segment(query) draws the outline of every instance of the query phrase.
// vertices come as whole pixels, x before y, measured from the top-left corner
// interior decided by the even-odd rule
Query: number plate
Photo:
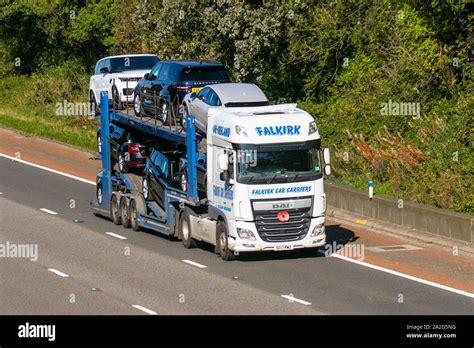
[[[278,251],[293,250],[294,248],[294,246],[292,245],[277,245],[279,246],[274,246],[274,251]]]
[[[195,87],[191,89],[193,93],[200,91],[202,88],[203,87]]]

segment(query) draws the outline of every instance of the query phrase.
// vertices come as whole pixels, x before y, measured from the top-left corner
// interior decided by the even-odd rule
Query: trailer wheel
[[[121,216],[121,206],[120,206],[118,198],[116,194],[114,194],[111,201],[111,207],[110,205],[111,212],[111,216],[112,220],[115,225],[119,225],[122,223]]]
[[[138,231],[140,230],[140,226],[138,225],[138,221],[137,216],[138,214],[137,209],[136,202],[133,198],[130,202],[130,221],[131,227],[133,231]]]
[[[219,251],[219,253],[221,257],[224,261],[231,261],[235,259],[235,255],[234,254],[228,247],[228,235],[226,226],[224,222],[223,221],[219,221],[217,225],[217,247]]]
[[[192,237],[191,230],[191,226],[189,214],[185,211],[181,215],[179,223],[179,231],[182,242],[185,248],[187,248],[187,249],[196,247],[196,242]]]
[[[125,196],[121,198],[120,203],[121,216],[122,226],[125,228],[129,228],[130,226],[130,221],[129,208],[127,203],[128,200]]]

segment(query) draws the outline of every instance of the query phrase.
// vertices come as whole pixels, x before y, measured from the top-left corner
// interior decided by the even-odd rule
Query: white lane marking
[[[106,232],[106,234],[122,240],[128,239],[126,237],[110,232]]]
[[[197,267],[203,269],[203,268],[207,268],[207,266],[201,264],[188,260],[181,260],[184,262]]]
[[[156,315],[159,314],[151,310],[140,305],[132,305],[132,307],[133,307],[147,313],[151,315]]]
[[[59,271],[55,269],[49,268],[48,270],[51,272],[56,274],[62,277],[69,277],[69,275]]]
[[[333,253],[331,256],[334,257],[351,262],[374,269],[394,275],[398,276],[428,285],[459,294],[472,298],[474,298],[474,294],[469,292],[464,291],[453,288],[412,276],[399,272],[387,269],[367,263],[345,257],[341,255]],[[0,152],[0,157],[4,157],[12,160],[38,168],[64,176],[73,179],[93,185],[97,184],[93,181],[92,181],[79,177],[39,165],[29,162],[1,153]],[[192,261],[186,260],[182,261],[192,264],[194,264]],[[205,266],[201,268],[207,268]]]
[[[5,154],[1,153],[0,152],[0,157],[2,157],[10,159],[13,161],[25,164],[57,174],[73,179],[93,185],[96,185],[95,181],[88,180],[80,177],[69,174],[56,170],[46,167],[30,162],[24,160],[18,159],[15,157],[9,156]]]
[[[45,208],[40,208],[40,211],[42,211],[52,215],[57,215],[58,213]]]
[[[282,295],[280,296],[287,299],[291,302],[296,302],[307,306],[311,305],[311,303],[300,299],[295,298],[294,296],[288,295]]]
[[[363,266],[377,270],[394,275],[424,284],[441,289],[472,298],[474,298],[474,293],[472,293],[447,286],[437,283],[412,276],[399,272],[382,267],[374,265],[364,262],[340,255],[341,254],[332,253],[331,256],[339,259],[357,264]]]

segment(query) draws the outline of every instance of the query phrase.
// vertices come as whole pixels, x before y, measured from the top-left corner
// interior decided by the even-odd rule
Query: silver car
[[[269,105],[268,99],[262,90],[256,84],[242,83],[224,83],[220,84],[207,85],[197,92],[188,94],[184,97],[182,111],[184,115],[183,120],[187,114],[194,115],[196,119],[196,126],[202,131],[206,133],[208,112],[209,108],[221,108],[225,109],[235,107],[248,107],[265,106]]]

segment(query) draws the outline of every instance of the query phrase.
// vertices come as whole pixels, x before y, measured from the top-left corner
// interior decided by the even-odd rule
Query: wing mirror
[[[330,152],[329,148],[324,148],[323,151],[323,159],[325,164],[328,165],[330,164]]]
[[[145,79],[147,80],[151,80],[151,74],[150,73],[146,73],[144,76]]]
[[[195,99],[197,95],[196,96],[196,92],[192,92],[194,93],[191,93],[190,97],[193,101]]]
[[[218,163],[220,171],[226,172],[228,170],[229,162],[228,155],[226,154],[220,154],[218,158]]]

